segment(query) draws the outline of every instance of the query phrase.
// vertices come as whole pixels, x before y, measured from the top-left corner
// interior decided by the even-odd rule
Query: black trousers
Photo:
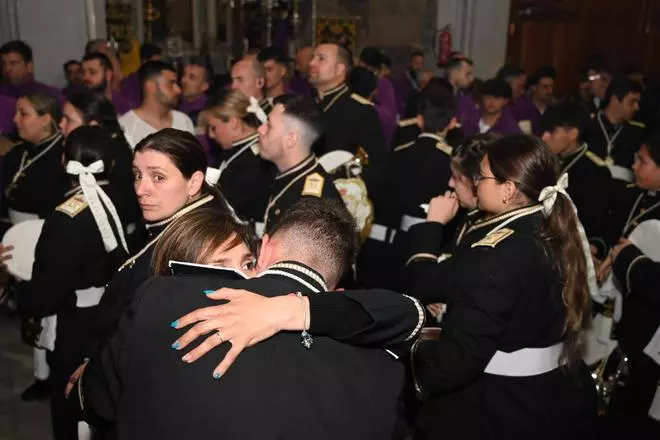
[[[50,377],[50,384],[51,394],[50,398],[51,420],[52,427],[55,440],[78,440],[78,421],[81,420],[81,412],[76,399],[66,399],[64,395],[65,389],[70,376],[80,364],[79,360],[77,356],[65,356],[61,353],[53,352],[48,351],[48,362],[51,370]],[[78,392],[76,388],[73,388],[72,393]]]

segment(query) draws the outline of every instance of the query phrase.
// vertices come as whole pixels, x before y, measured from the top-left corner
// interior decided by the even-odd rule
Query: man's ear
[[[208,82],[205,81],[202,86],[202,92],[205,93],[209,90],[210,86]]]
[[[262,238],[257,263],[257,270],[262,271],[268,267],[272,251],[271,240],[270,236],[268,234],[264,234]]]
[[[26,64],[27,70],[29,73],[33,73],[33,71],[34,67],[33,62],[27,62]]]
[[[571,141],[576,142],[579,136],[579,131],[578,129],[574,127],[567,130],[567,133]]]
[[[416,117],[417,121],[416,122],[417,126],[422,130],[424,129],[424,117],[420,114],[419,113]]]

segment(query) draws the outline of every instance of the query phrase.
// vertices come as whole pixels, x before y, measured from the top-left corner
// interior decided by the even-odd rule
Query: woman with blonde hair
[[[250,100],[241,92],[237,90],[221,91],[211,97],[204,114],[208,127],[209,137],[217,142],[222,149],[219,167],[215,172],[218,177],[217,184],[229,203],[241,218],[254,221],[262,221],[274,176],[273,165],[259,157],[259,135],[256,130],[260,123],[250,111]]]

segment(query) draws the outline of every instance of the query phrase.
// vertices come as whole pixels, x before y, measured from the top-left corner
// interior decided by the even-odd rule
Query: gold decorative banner
[[[357,49],[357,20],[348,18],[321,18],[316,18],[316,25],[315,40],[316,44],[324,42],[332,42],[340,44],[350,49],[354,55]]]

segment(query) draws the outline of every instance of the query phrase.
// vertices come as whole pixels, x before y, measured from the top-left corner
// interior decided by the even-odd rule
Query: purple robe
[[[138,106],[119,93],[113,92],[111,101],[115,109],[116,115],[120,116],[136,108]]]
[[[208,101],[207,95],[203,94],[197,98],[192,101],[189,101],[184,97],[181,98],[178,108],[178,110],[188,115],[196,126],[199,113],[204,109]]]
[[[405,115],[406,111],[406,105],[411,95],[414,91],[418,89],[417,85],[413,81],[410,77],[407,70],[404,75],[400,77],[393,79],[392,82],[395,92],[397,108],[398,115]]]
[[[510,112],[509,108],[504,108],[501,113],[500,116],[492,127],[486,132],[493,134],[503,135],[520,134],[521,132],[517,122]],[[467,137],[474,136],[480,134],[479,123],[481,116],[481,112],[479,112],[478,117],[474,119],[467,120],[462,126],[463,133]]]
[[[141,103],[142,99],[142,88],[139,79],[138,73],[134,72],[126,77],[121,83],[120,90],[120,94],[127,99],[132,102],[137,103]]]
[[[312,98],[314,95],[314,90],[311,84],[304,78],[298,74],[294,74],[289,82],[288,87],[293,93],[307,97]]]
[[[388,145],[392,144],[393,138],[397,123],[397,105],[394,87],[390,79],[380,77],[382,78],[378,78],[378,87],[377,85],[378,94],[375,105],[377,111],[382,124],[385,137]]]
[[[542,136],[540,124],[542,115],[538,108],[533,103],[531,97],[523,97],[511,106],[510,109],[513,116],[517,122],[527,121],[531,124],[532,134],[538,136]]]
[[[13,119],[15,115],[16,111],[16,99],[11,97],[7,96],[0,95],[0,135],[6,135],[14,133],[16,129]]]
[[[456,112],[456,117],[461,126],[470,121],[475,120],[478,122],[480,118],[480,112],[476,104],[471,96],[460,90],[457,95]]]
[[[48,94],[56,98],[59,104],[63,106],[65,99],[60,90],[56,88],[39,82],[31,78],[19,85],[15,85],[8,83],[0,83],[0,95],[8,96],[17,99],[26,95],[39,92]]]

